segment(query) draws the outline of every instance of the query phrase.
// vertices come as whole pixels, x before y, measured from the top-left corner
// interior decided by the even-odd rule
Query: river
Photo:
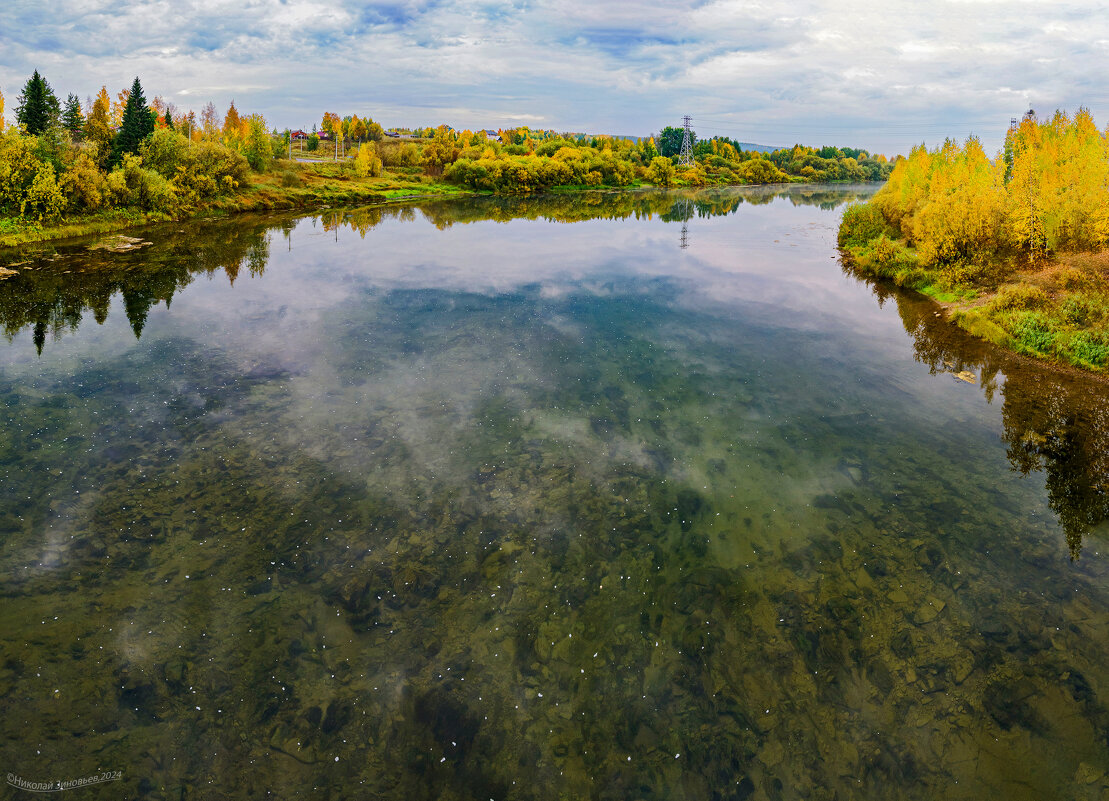
[[[842,206],[873,188],[794,187],[426,201],[407,206],[156,225],[126,240],[78,241],[0,258],[25,262],[0,294],[0,600],[0,749],[9,783],[105,779],[65,793],[80,798],[618,799],[1104,799],[1109,797],[1109,403],[1104,382],[1039,367],[960,333],[930,301],[853,275],[834,247]]]

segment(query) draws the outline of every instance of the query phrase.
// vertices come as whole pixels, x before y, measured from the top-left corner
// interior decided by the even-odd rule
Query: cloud
[[[945,0],[927,5],[907,0],[859,0],[849,5],[828,0],[733,0],[603,3],[592,0],[419,0],[415,2],[332,0],[102,0],[7,0],[0,8],[0,90],[13,101],[32,69],[40,69],[60,94],[92,95],[105,83],[113,93],[139,75],[150,94],[207,102],[260,111],[276,126],[301,126],[326,110],[372,116],[388,125],[449,123],[461,127],[493,127],[531,120],[563,130],[646,134],[693,114],[699,132],[776,145],[839,143],[900,152],[922,139],[933,143],[975,132],[995,147],[1009,118],[1030,104],[1045,111],[1088,104],[1103,125],[1109,118],[1109,92],[1103,72],[1089,67],[1104,60],[1109,50],[1109,23],[1096,2],[990,2],[986,0]]]

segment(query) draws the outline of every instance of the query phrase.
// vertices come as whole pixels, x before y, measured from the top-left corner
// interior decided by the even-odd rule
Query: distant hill
[[[575,138],[580,141],[587,140],[595,136],[629,140],[637,143],[648,138],[647,136],[626,135],[614,134],[595,134],[573,133],[571,134],[563,134]],[[784,148],[780,146],[771,146],[753,143],[739,142],[740,149],[744,151],[751,151],[765,153],[770,153]]]
[[[752,143],[740,142],[739,144],[742,150],[747,151],[752,151],[766,153],[773,152],[784,148],[777,146],[770,146]],[[618,139],[626,139],[631,140],[637,143],[641,140],[649,137],[626,135],[608,135]]]
[[[741,149],[745,151],[751,151],[767,153],[783,149],[782,147],[774,146],[769,146],[758,144],[743,142],[739,143]]]

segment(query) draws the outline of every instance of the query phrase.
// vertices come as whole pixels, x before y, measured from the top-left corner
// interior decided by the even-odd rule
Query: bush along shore
[[[1060,111],[1043,121],[1030,112],[1007,132],[1003,151],[990,160],[977,139],[970,138],[961,146],[949,140],[934,150],[918,147],[896,165],[887,183],[869,202],[846,209],[837,238],[849,265],[863,275],[882,278],[928,294],[947,308],[951,320],[971,333],[1016,352],[1100,373],[1109,368],[1109,131],[1100,131],[1084,108],[1072,117]]]
[[[4,130],[3,99],[0,94],[0,247],[120,230],[149,222],[242,211],[374,203],[415,196],[472,193],[516,194],[646,186],[675,187],[803,182],[822,183],[885,180],[893,166],[884,156],[850,148],[793,146],[768,153],[744,150],[742,143],[719,137],[701,141],[693,134],[692,164],[679,164],[684,130],[665,127],[658,138],[619,138],[517,128],[497,131],[457,131],[447,126],[389,134],[369,117],[324,113],[320,130],[301,142],[302,132],[269,130],[263,115],[239,113],[233,102],[222,119],[210,102],[198,117],[156,97],[148,104],[138,78],[113,101],[105,88],[83,108],[74,94],[62,105],[46,80],[35,71],[18,99],[17,125]]]

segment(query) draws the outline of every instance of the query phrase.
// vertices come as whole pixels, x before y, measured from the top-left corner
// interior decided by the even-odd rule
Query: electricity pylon
[[[692,153],[691,122],[691,118],[688,114],[683,117],[684,128],[683,140],[679,157],[678,166],[689,167],[695,166],[695,160]]]

